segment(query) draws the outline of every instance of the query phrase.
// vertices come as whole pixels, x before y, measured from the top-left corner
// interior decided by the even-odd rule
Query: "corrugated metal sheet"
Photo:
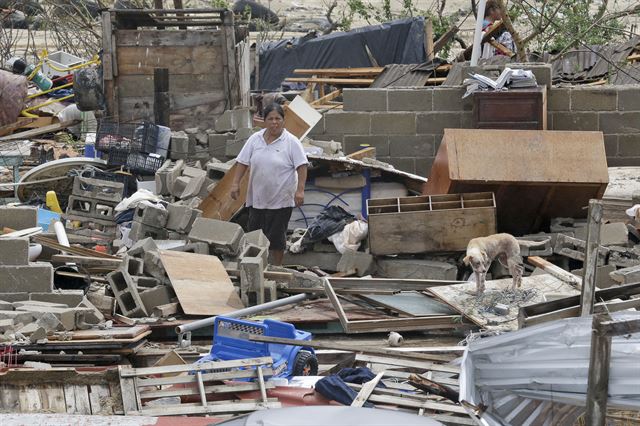
[[[420,64],[392,64],[386,66],[382,73],[377,77],[370,87],[375,88],[398,87],[421,87],[425,86],[427,79],[433,75],[433,69],[422,70]]]
[[[505,425],[543,425],[572,424],[583,413],[586,399],[592,328],[592,317],[559,320],[506,334],[472,342],[463,357],[460,379],[460,400],[487,407],[482,417],[484,424],[492,426]],[[640,332],[627,336],[613,337],[612,342],[608,408],[640,410]],[[639,318],[640,312],[621,312],[612,314],[614,319]]]

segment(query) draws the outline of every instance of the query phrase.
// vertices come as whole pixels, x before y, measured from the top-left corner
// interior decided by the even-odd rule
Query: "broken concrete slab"
[[[238,256],[244,240],[244,233],[241,226],[235,223],[218,220],[199,217],[194,222],[191,230],[189,233],[189,241],[202,242],[209,244],[211,254],[219,254],[233,256]]]
[[[131,225],[131,229],[129,233],[129,238],[133,241],[139,241],[146,238],[151,238],[155,240],[163,240],[168,238],[168,234],[166,229],[147,225],[140,222],[134,221]]]
[[[18,301],[29,300],[30,296],[29,293],[23,292],[0,292],[0,300],[4,300],[3,301],[12,303]],[[1,289],[1,284],[0,287]]]
[[[633,266],[615,270],[617,269],[613,266],[613,271],[609,272],[609,277],[617,284],[627,284],[636,282],[640,282],[640,265]]]
[[[337,265],[338,271],[348,273],[355,270],[357,276],[362,276],[369,275],[374,273],[376,269],[375,259],[371,254],[347,249],[342,255]]]
[[[156,228],[161,228],[165,226],[168,218],[168,211],[163,206],[147,203],[139,203],[134,212],[133,220]]]
[[[195,243],[189,243],[182,246],[171,248],[168,250],[175,251],[186,252],[199,254],[203,254],[208,255],[209,253],[209,247],[207,243],[201,242]]]
[[[255,230],[245,234],[247,244],[250,244],[267,249],[268,250],[270,246],[270,241],[262,231],[263,230]]]
[[[190,152],[195,152],[195,140],[189,138],[188,134],[183,131],[171,132],[170,148],[169,153],[169,158],[174,159],[188,159]]]
[[[26,301],[21,301],[12,303],[14,310],[24,306],[28,306],[36,308],[41,307],[45,309],[48,308],[69,308],[69,306],[65,304],[57,303],[46,302],[33,300]]]
[[[264,269],[265,265],[261,257],[243,257],[239,263],[240,277],[240,295],[243,302],[247,306],[264,303]]]
[[[195,220],[202,215],[202,210],[194,209],[184,205],[170,204],[167,206],[168,214],[168,219],[166,225],[167,229],[178,232],[189,233]]]
[[[206,178],[205,174],[199,176],[191,177],[183,191],[180,195],[180,199],[187,199],[199,195]]]
[[[13,310],[14,308],[14,307],[13,303],[0,300],[0,310]]]
[[[166,278],[166,272],[162,263],[161,257],[157,251],[151,251],[145,253],[144,258],[144,273],[163,282]]]
[[[614,223],[602,224],[600,228],[600,238],[599,243],[603,246],[624,246],[628,245],[629,241],[628,230],[626,224],[619,222]]]
[[[70,331],[74,330],[78,327],[81,316],[88,310],[85,308],[74,308],[54,307],[50,307],[27,305],[16,308],[16,311],[22,311],[31,313],[35,317],[39,318],[46,313],[50,313],[56,316],[63,326],[65,330]]]
[[[0,239],[0,265],[28,265],[29,238],[16,238],[10,239]]]
[[[5,332],[14,330],[14,323],[13,319],[0,319],[0,333],[5,333]]]
[[[39,262],[35,262],[27,265],[10,265],[0,266],[0,277],[2,277],[0,284],[0,291],[9,293],[14,292],[51,292],[53,289],[53,266],[49,263]]]
[[[105,321],[105,317],[103,313],[92,303],[85,297],[78,306],[80,307],[87,308],[89,311],[84,312],[84,321],[90,324],[99,324]]]
[[[86,294],[87,298],[101,313],[107,317],[112,317],[115,307],[116,301],[115,297],[109,296],[101,292],[91,291]]]
[[[106,180],[89,178],[87,177],[76,176],[74,179],[72,191],[73,195],[118,203],[122,200],[124,192],[124,184],[120,182],[111,182]]]
[[[13,320],[14,324],[22,323],[25,324],[32,322],[34,320],[34,316],[32,312],[21,311],[9,310],[4,311],[0,311],[0,320],[9,319]]]
[[[616,270],[615,266],[611,265],[606,265],[604,266],[597,267],[596,276],[596,287],[603,289],[608,288],[614,285],[619,284],[612,278],[611,274]],[[572,274],[582,277],[584,273],[584,269],[571,270]]]
[[[381,257],[376,260],[377,267],[376,276],[383,278],[418,279],[449,280],[456,280],[458,269],[455,265],[445,262],[421,259],[401,259],[386,257]]]
[[[48,332],[63,331],[64,329],[63,325],[55,314],[49,312],[45,312],[40,318],[38,318],[35,324],[39,327],[43,328]]]
[[[318,253],[311,251],[307,251],[299,254],[295,254],[285,251],[283,262],[286,265],[300,265],[309,268],[317,267],[324,271],[329,271],[333,272],[337,271],[337,265],[340,260],[342,255],[338,252],[330,253]]]

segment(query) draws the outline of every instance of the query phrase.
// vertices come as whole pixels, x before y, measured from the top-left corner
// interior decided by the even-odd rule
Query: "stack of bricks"
[[[125,186],[121,183],[82,177],[75,177],[72,194],[69,198],[66,214],[62,217],[69,220],[78,221],[85,224],[88,223],[101,226],[104,232],[115,233],[114,210],[115,206],[122,200]]]

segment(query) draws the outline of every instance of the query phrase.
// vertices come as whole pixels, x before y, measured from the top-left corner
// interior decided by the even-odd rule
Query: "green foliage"
[[[231,6],[230,1],[226,0],[210,0],[211,7],[216,8],[220,8],[231,9]]]
[[[624,24],[618,19],[603,19],[599,9],[594,9],[592,0],[515,0],[509,9],[509,15],[516,25],[523,28],[523,38],[530,34],[535,35],[527,45],[532,50],[556,52],[579,46],[583,43],[590,45],[603,44],[620,41],[624,38]]]

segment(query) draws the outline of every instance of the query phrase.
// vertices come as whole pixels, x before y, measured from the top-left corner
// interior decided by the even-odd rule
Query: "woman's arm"
[[[301,206],[304,202],[304,192],[307,175],[307,165],[303,164],[296,169],[298,181],[297,187],[294,199],[295,199],[295,204],[297,207]]]
[[[230,195],[233,200],[237,200],[239,196],[240,192],[240,184],[248,168],[248,166],[242,163],[236,162],[236,169],[233,182],[231,189]],[[306,171],[305,174],[306,176]]]

